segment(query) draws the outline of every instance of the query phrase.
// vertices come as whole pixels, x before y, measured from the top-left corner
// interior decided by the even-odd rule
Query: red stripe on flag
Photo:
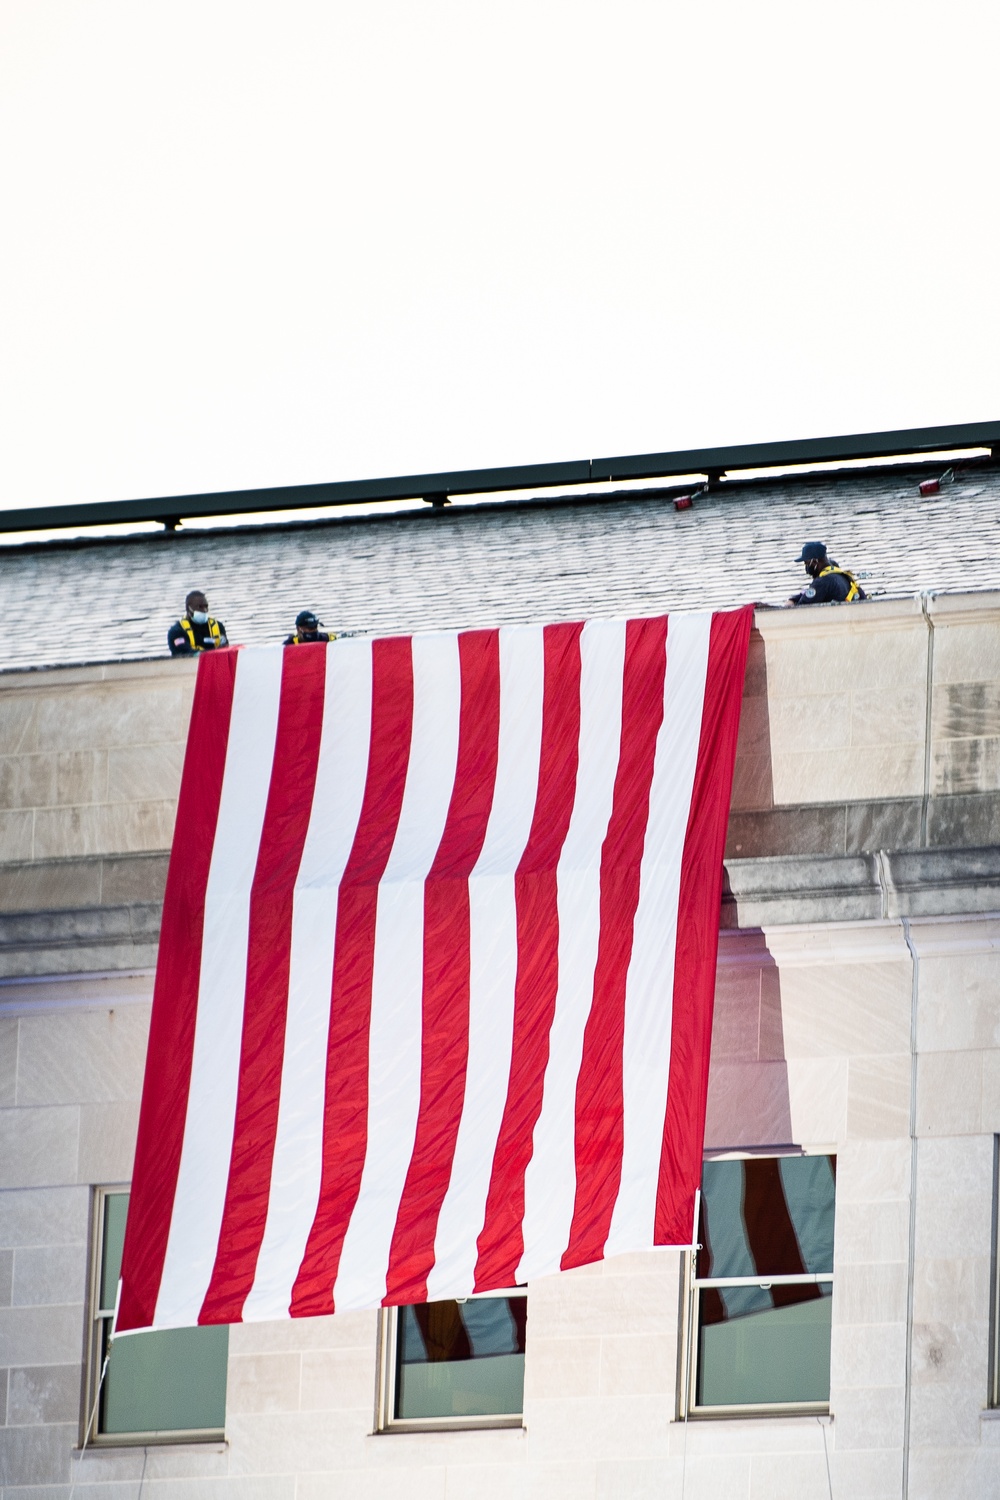
[[[373,641],[371,744],[367,779],[358,829],[339,891],[328,1052],[322,1176],[318,1207],[292,1294],[291,1316],[323,1315],[334,1312],[333,1290],[347,1228],[358,1197],[367,1146],[368,1060],[375,931],[379,885],[391,852],[401,810],[411,741],[413,710],[412,648],[409,637]]]
[[[564,1269],[602,1259],[620,1183],[624,1137],[623,1100],[623,1059],[626,983],[631,954],[657,738],[662,719],[668,621],[662,617],[627,622],[623,684],[621,746],[610,818],[601,858],[600,933],[592,1003],[586,1026],[576,1097],[576,1194],[569,1243],[560,1263]]]
[[[133,1177],[136,1185],[130,1201],[123,1257],[123,1288],[117,1323],[122,1330],[152,1326],[165,1257],[182,1150],[197,1012],[205,899],[221,797],[238,655],[237,650],[203,654],[199,661],[162,916],[159,951]]]
[[[581,661],[579,624],[546,626],[544,633],[544,696],[538,791],[530,835],[515,877],[518,954],[510,1080],[494,1158],[483,1227],[479,1236],[475,1290],[489,1290],[511,1285],[523,1252],[524,1179],[533,1144],[533,1132],[539,1116],[558,984],[558,950],[557,865],[569,827],[575,795],[579,755]]]
[[[390,1255],[385,1304],[390,1305],[427,1301],[427,1277],[434,1263],[434,1245],[440,1211],[449,1183],[463,1105],[469,1042],[470,969],[470,917],[469,878],[482,849],[493,800],[499,745],[500,691],[499,636],[497,631],[466,632],[458,635],[462,688],[456,779],[442,840],[424,888],[424,952],[420,1104],[413,1151],[399,1207]]]
[[[247,968],[240,1067],[231,1162],[216,1261],[199,1317],[200,1323],[233,1323],[241,1320],[243,1304],[251,1288],[266,1223],[271,1169],[279,1110],[291,947],[293,895],[310,817],[322,733],[326,662],[326,650],[287,648],[284,654],[273,766],[250,902]]]
[[[754,607],[748,606],[740,611],[713,614],[699,749],[683,855],[679,896],[669,1084],[657,1197],[654,1243],[676,1245],[688,1243],[693,1230],[694,1197],[701,1175],[725,842],[741,706],[741,692]]]

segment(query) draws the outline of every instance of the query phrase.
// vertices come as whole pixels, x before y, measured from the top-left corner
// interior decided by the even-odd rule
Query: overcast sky
[[[995,0],[686,3],[398,0],[2,0],[0,7],[0,202],[0,507],[52,504],[620,454],[1000,417],[997,146],[1000,9]]]

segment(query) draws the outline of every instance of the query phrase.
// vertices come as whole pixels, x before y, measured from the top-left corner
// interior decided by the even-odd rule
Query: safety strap
[[[205,648],[197,642],[192,623],[186,615],[179,622],[184,632],[190,647],[194,651],[199,651]],[[214,618],[208,617],[207,626],[214,643],[218,645],[221,639],[221,629],[218,622]]]
[[[833,574],[843,576],[849,581],[849,589],[844,602],[852,602],[861,595],[861,590],[853,574],[849,571],[838,566],[828,565],[817,577],[821,577]]]

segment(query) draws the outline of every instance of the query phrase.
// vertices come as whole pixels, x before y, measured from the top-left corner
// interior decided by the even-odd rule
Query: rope
[[[828,1486],[829,1500],[833,1500],[833,1491],[827,1442],[826,1431],[826,1424],[821,1418],[817,1417],[817,1422],[821,1429]]]
[[[111,1350],[111,1340],[108,1347],[104,1360],[99,1379],[93,1406],[86,1429],[75,1474],[72,1481],[70,1493],[70,1500],[74,1500],[75,1491],[77,1486],[79,1471],[83,1461],[92,1428],[96,1420],[97,1411],[101,1393],[109,1362]]]

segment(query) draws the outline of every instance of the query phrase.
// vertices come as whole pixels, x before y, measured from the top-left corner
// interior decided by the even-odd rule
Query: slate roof
[[[258,644],[282,638],[300,607],[314,608],[329,627],[383,634],[438,628],[630,615],[733,606],[751,600],[781,602],[805,580],[794,559],[803,540],[823,539],[842,564],[864,573],[867,590],[900,597],[924,589],[959,591],[1000,588],[1000,465],[989,458],[964,462],[955,481],[930,498],[918,495],[918,482],[943,470],[942,462],[723,482],[686,511],[675,512],[672,491],[503,502],[289,524],[0,546],[0,591],[8,624],[0,644],[0,670],[165,656],[165,635],[190,588],[202,587],[234,643]]]

